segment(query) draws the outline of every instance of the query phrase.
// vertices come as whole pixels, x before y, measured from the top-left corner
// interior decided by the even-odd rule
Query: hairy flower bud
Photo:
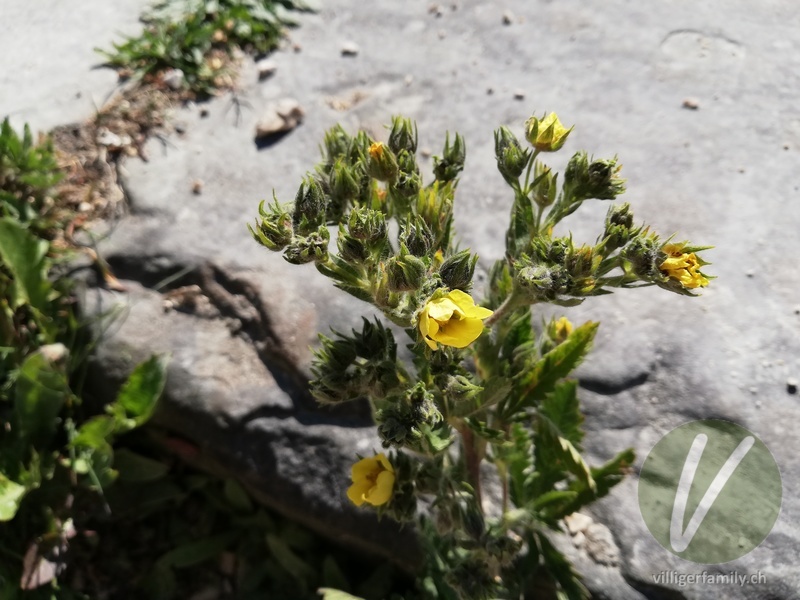
[[[456,403],[467,401],[472,399],[485,389],[475,384],[465,375],[450,375],[444,376],[441,387],[443,394],[450,400]]]
[[[439,273],[444,284],[451,289],[458,289],[464,291],[469,291],[472,283],[472,279],[477,259],[477,255],[471,255],[469,250],[464,250],[446,259],[439,269]]]
[[[558,191],[557,179],[559,174],[554,174],[550,168],[537,161],[535,168],[535,176],[534,180],[536,184],[533,188],[532,199],[541,207],[546,207],[551,205],[555,202]]]
[[[295,231],[301,236],[310,234],[325,223],[326,217],[327,200],[320,184],[316,179],[310,177],[305,179],[300,186],[296,195],[292,219]]]
[[[519,178],[527,166],[531,152],[529,149],[523,149],[515,135],[507,128],[507,127],[503,126],[494,131],[495,149],[495,155],[498,169],[505,181],[512,185],[518,183]]]
[[[399,292],[412,291],[418,289],[422,284],[427,272],[427,267],[421,259],[409,253],[406,247],[401,245],[401,251],[399,255],[391,258],[387,263],[388,285],[390,291]]]
[[[295,236],[284,252],[284,259],[291,264],[303,264],[311,262],[325,262],[328,258],[328,253],[329,233],[327,227],[322,225],[314,232],[306,236]]]
[[[396,116],[392,118],[392,128],[389,136],[388,145],[391,150],[398,154],[402,151],[406,151],[413,154],[417,150],[418,136],[417,125],[410,120],[412,119]]]
[[[640,235],[636,237],[623,249],[622,256],[630,262],[633,273],[643,280],[650,281],[657,281],[662,279],[663,277],[659,270],[661,254],[660,250],[661,244],[656,235]]]
[[[329,185],[332,202],[338,205],[344,206],[353,199],[357,198],[360,190],[359,180],[360,176],[353,168],[346,165],[344,161],[340,159],[334,164],[329,176]]]
[[[426,256],[431,249],[434,241],[432,232],[425,222],[419,216],[414,216],[412,221],[405,224],[402,228],[400,234],[400,240],[407,248],[410,253],[418,257]]]
[[[343,226],[340,225],[339,234],[337,241],[337,245],[339,252],[339,256],[347,262],[358,263],[362,263],[367,261],[371,255],[366,243],[362,240],[356,238],[346,232]]]
[[[268,210],[264,208],[265,200],[259,204],[259,213],[260,219],[256,218],[255,228],[248,224],[248,228],[251,234],[256,241],[271,250],[280,251],[291,242],[293,234],[292,221],[288,212],[281,207],[276,199]]]
[[[555,301],[560,294],[566,293],[569,289],[569,276],[564,267],[557,265],[534,264],[529,266],[523,266],[517,269],[515,275],[515,288],[522,292],[529,302],[548,301]]]
[[[633,229],[633,214],[628,203],[621,204],[610,207],[606,217],[604,235],[603,233],[605,251],[609,253],[625,245],[638,231]]]
[[[448,133],[446,139],[442,157],[433,156],[434,167],[433,169],[436,180],[442,182],[453,181],[463,169],[465,160],[466,152],[465,144],[463,138],[458,134],[455,135],[455,140],[451,147]]]
[[[369,147],[368,151],[369,159],[367,169],[369,175],[380,181],[394,182],[399,174],[399,168],[395,154],[386,146],[381,142],[374,142]]]
[[[388,239],[386,220],[383,213],[363,207],[359,207],[352,210],[349,215],[348,220],[348,231],[349,235],[356,239],[364,241],[369,248],[374,249],[382,248]]]
[[[625,191],[625,180],[617,177],[622,165],[618,165],[616,157],[612,159],[590,160],[586,152],[577,152],[570,160],[565,171],[565,184],[569,189],[573,200],[583,200],[591,198],[600,199],[613,199]]]
[[[339,158],[346,156],[350,148],[352,138],[347,134],[340,124],[338,124],[325,133],[323,144],[327,163],[332,166]]]

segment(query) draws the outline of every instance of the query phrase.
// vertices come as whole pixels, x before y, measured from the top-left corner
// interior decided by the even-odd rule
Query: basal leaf
[[[46,241],[39,239],[13,220],[8,218],[0,218],[0,259],[13,277],[13,284],[11,290],[11,304],[14,309],[28,303],[37,310],[44,312],[46,300],[51,286],[47,278],[47,264],[46,255],[49,245]]]
[[[128,416],[134,419],[137,425],[141,425],[149,419],[163,390],[166,379],[166,370],[168,358],[164,356],[152,356],[151,358],[137,366],[121,389],[116,401],[124,409]]]

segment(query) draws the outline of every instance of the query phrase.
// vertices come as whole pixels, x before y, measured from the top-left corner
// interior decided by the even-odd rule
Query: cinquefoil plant
[[[574,327],[566,318],[552,319],[534,333],[531,306],[546,303],[570,307],[614,289],[655,285],[686,296],[709,283],[696,245],[663,241],[646,226],[636,226],[629,204],[611,205],[595,244],[576,245],[571,236],[554,237],[554,227],[590,199],[613,200],[625,190],[616,158],[597,160],[580,151],[571,158],[561,180],[540,158],[561,148],[570,133],[553,113],[526,121],[526,146],[505,126],[494,132],[497,167],[514,195],[504,257],[492,266],[485,295],[478,305],[470,294],[477,256],[454,246],[453,199],[466,154],[463,137],[447,138],[442,156],[434,158],[434,182],[424,186],[416,160],[417,130],[410,120],[396,116],[386,145],[361,132],[352,137],[337,125],[324,138],[324,159],[300,186],[293,206],[261,203],[252,233],[256,241],[295,264],[312,263],[339,288],[378,308],[391,322],[406,329],[414,366],[397,361],[397,344],[390,328],[365,319],[361,330],[322,338],[313,365],[312,392],[320,402],[329,404],[368,399],[386,452],[355,462],[348,498],[401,521],[419,520],[431,553],[419,587],[424,598],[519,598],[545,579],[561,599],[587,598],[587,592],[567,560],[548,539],[548,531],[558,529],[563,518],[610,491],[634,461],[633,450],[625,450],[600,467],[589,466],[581,455],[582,421],[575,380],[566,379],[588,351],[599,324],[590,322]],[[483,462],[492,464],[502,487],[502,505],[486,511],[481,499]],[[390,241],[388,223],[393,218],[399,223],[399,238]],[[334,252],[329,247],[331,224],[339,229]]]

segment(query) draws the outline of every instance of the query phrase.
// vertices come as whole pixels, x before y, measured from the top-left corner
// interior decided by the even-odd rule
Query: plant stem
[[[510,312],[519,306],[520,298],[516,291],[511,292],[496,310],[489,317],[484,320],[484,325],[490,328],[498,322]]]
[[[480,465],[482,458],[482,453],[477,444],[478,441],[472,431],[467,425],[463,425],[460,431],[462,438],[464,457],[468,481],[474,490],[477,505],[482,514],[483,511],[480,472]]]

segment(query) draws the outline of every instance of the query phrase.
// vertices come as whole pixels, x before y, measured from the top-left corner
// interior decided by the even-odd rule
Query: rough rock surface
[[[88,308],[127,305],[127,313],[101,347],[99,370],[111,384],[150,351],[173,352],[167,400],[160,420],[240,477],[274,507],[340,539],[357,538],[363,548],[397,555],[391,526],[379,529],[342,499],[353,454],[378,446],[359,406],[339,415],[316,409],[302,389],[317,331],[356,325],[364,308],[331,288],[311,267],[292,267],[254,244],[244,228],[262,197],[290,201],[304,172],[316,162],[322,133],[337,122],[383,137],[391,114],[403,113],[419,121],[420,147],[440,150],[446,129],[465,135],[469,159],[459,189],[456,221],[463,246],[479,252],[484,270],[501,254],[511,198],[493,164],[492,129],[504,123],[518,132],[532,111],[556,110],[565,123],[578,125],[553,166],[562,167],[571,150],[584,149],[597,156],[620,155],[634,213],[662,233],[716,246],[708,255],[717,278],[700,299],[681,298],[656,289],[621,292],[566,311],[572,321],[601,320],[596,349],[581,370],[589,455],[598,463],[628,445],[636,448],[640,462],[665,432],[686,421],[706,417],[728,418],[754,431],[772,451],[783,475],[784,497],[779,521],[763,544],[744,558],[719,566],[694,565],[665,552],[648,533],[637,506],[635,473],[588,512],[612,534],[598,528],[605,549],[591,552],[567,536],[562,539],[597,598],[798,599],[800,530],[800,439],[795,433],[799,399],[787,391],[786,378],[800,376],[800,271],[795,264],[798,251],[800,119],[795,106],[800,87],[800,42],[795,9],[789,2],[751,2],[654,3],[509,0],[501,5],[471,0],[444,3],[434,12],[422,1],[369,4],[329,0],[317,15],[304,15],[291,40],[303,50],[275,53],[276,75],[264,81],[245,77],[235,99],[229,94],[209,103],[207,119],[196,109],[181,114],[186,134],[150,143],[149,162],[128,161],[124,184],[131,211],[100,247],[129,292],[89,294]],[[51,96],[62,84],[43,75],[32,78],[25,68],[2,69],[0,112],[27,115],[27,102],[52,111]],[[271,145],[256,146],[251,136],[262,108],[289,94],[307,109],[303,124]],[[656,584],[653,577],[668,568],[683,573],[763,572],[767,583],[745,586]],[[597,201],[568,221],[578,240],[594,241],[608,204]],[[161,291],[197,284],[207,300],[164,311]],[[75,50],[72,81],[89,75],[93,60]],[[1,0],[2,14],[24,15],[22,0]],[[342,58],[341,44],[356,39],[360,54]],[[110,26],[90,42],[96,46],[110,38]],[[192,195],[192,181],[204,180],[203,195]],[[42,45],[42,64],[59,59]],[[683,108],[685,98],[694,98],[697,110]],[[599,565],[596,555],[619,557]],[[156,284],[181,272],[166,288]],[[24,88],[23,101],[9,91]],[[10,39],[26,35],[11,27]],[[502,24],[507,9],[516,19]]]

